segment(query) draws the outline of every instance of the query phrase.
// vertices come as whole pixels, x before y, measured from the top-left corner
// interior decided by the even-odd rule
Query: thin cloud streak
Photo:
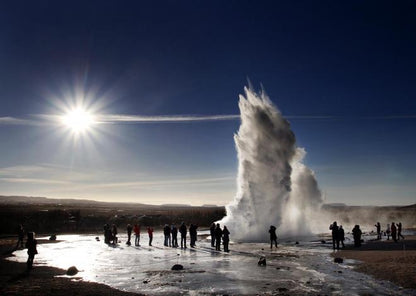
[[[19,118],[6,116],[7,117],[0,117],[0,125],[37,125],[38,123],[37,121],[33,121],[33,120]]]
[[[241,115],[189,115],[155,116],[129,115],[111,114],[106,115],[102,115],[98,116],[97,121],[104,123],[129,122],[134,123],[157,122],[178,122],[201,121],[213,121],[234,120],[239,119]]]
[[[233,114],[213,115],[154,115],[150,116],[138,115],[108,114],[102,114],[98,115],[95,115],[95,123],[100,124],[114,124],[123,123],[127,124],[154,123],[167,123],[190,122],[219,121],[230,121],[240,119],[240,115]],[[313,115],[285,115],[285,118],[295,120],[300,120],[304,119],[311,120],[346,120],[350,119],[375,120],[385,120],[408,119],[416,119],[416,115],[398,115],[376,116],[361,116],[359,117],[349,116]],[[32,119],[13,117],[8,116],[0,117],[0,126],[9,125],[32,126],[36,126],[45,125],[51,122],[58,123],[63,116],[56,115],[38,114],[36,115],[31,115],[37,119]]]
[[[0,178],[0,182],[17,183],[22,183],[41,184],[57,184],[66,185],[71,184],[71,182],[59,180],[47,179],[27,178]]]

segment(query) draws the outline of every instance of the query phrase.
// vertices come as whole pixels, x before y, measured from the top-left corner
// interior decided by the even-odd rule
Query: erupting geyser
[[[239,164],[237,182],[237,191],[234,201],[226,206],[227,214],[220,223],[226,225],[232,234],[233,239],[243,241],[267,240],[269,225],[276,225],[279,235],[305,235],[311,232],[316,215],[322,203],[321,193],[316,182],[313,172],[301,162],[306,153],[304,149],[296,147],[296,139],[288,121],[282,115],[263,90],[258,94],[250,88],[245,88],[245,97],[240,95],[239,105],[241,116],[241,123],[238,133],[234,136],[237,151]]]

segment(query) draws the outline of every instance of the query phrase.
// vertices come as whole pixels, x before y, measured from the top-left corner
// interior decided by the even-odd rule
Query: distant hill
[[[16,205],[20,204],[39,205],[84,205],[99,206],[101,205],[107,207],[112,205],[119,206],[123,207],[132,205],[146,207],[153,207],[153,205],[142,204],[140,203],[106,202],[96,201],[92,200],[76,199],[59,199],[42,197],[24,196],[6,196],[0,195],[0,205]]]
[[[155,205],[139,203],[131,202],[106,202],[90,200],[78,199],[70,199],[48,198],[44,197],[24,196],[6,196],[0,195],[0,205],[53,205],[78,206],[111,207],[111,206],[119,208],[131,207],[150,208],[159,208],[163,207],[172,208],[189,208],[193,206],[186,204],[169,204]],[[219,206],[213,205],[204,205],[201,207],[217,207]]]

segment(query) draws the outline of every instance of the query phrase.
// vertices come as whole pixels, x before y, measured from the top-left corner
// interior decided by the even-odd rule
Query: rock
[[[300,242],[296,241],[295,244],[298,245],[299,243]]]
[[[334,262],[337,263],[343,263],[343,258],[337,257],[335,259],[334,257]]]
[[[321,240],[321,243],[324,244],[327,242],[325,240]]]
[[[55,241],[57,238],[55,234],[54,234],[50,236],[49,239],[51,241]]]
[[[261,256],[258,262],[258,265],[261,266],[266,266],[266,258],[263,256]]]
[[[150,281],[147,280],[144,280],[143,283],[146,284]]]
[[[342,271],[338,271],[338,273],[344,273]]]
[[[72,267],[69,267],[66,273],[67,275],[72,276],[77,274],[78,273],[78,269],[74,266],[70,266]]]
[[[183,266],[179,264],[176,264],[172,266],[171,270],[183,270]]]

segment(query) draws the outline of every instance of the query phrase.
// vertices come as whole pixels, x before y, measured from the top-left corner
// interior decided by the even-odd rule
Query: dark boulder
[[[72,276],[77,274],[78,273],[78,269],[74,266],[70,266],[72,267],[69,267],[66,273],[67,275]]]
[[[261,266],[266,266],[266,258],[263,256],[261,256],[258,262],[258,265]]]
[[[334,262],[337,263],[343,263],[343,258],[337,257],[335,259],[334,257]]]
[[[172,266],[171,270],[183,270],[183,266],[179,264],[176,264]]]

